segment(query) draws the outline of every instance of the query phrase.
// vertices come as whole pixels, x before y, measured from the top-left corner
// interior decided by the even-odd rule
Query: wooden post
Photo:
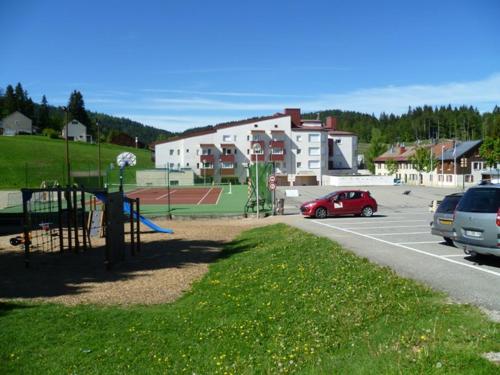
[[[134,217],[134,200],[132,199],[127,199],[130,209],[129,219],[130,223],[130,239],[131,253],[134,257],[135,253],[135,244]]]
[[[58,216],[58,224],[59,238],[59,242],[60,252],[62,252],[64,248],[63,234],[63,230],[62,219],[63,221],[62,214],[62,199],[61,188],[57,186]]]
[[[140,230],[140,199],[138,198],[136,198],[136,213],[137,233],[136,240],[137,252],[140,252],[141,250]]]
[[[87,249],[87,229],[85,217],[85,191],[81,189],[81,206],[82,212],[81,219],[82,227],[83,247],[84,251],[88,250]]]
[[[30,233],[29,235],[31,223],[30,222],[30,217],[28,211],[28,204],[26,199],[25,198],[25,194],[23,194],[23,203],[24,225],[23,227],[24,231],[24,243],[25,263],[25,267],[28,268],[30,263],[30,253],[29,255],[30,247]]]
[[[71,229],[72,217],[71,213],[72,211],[72,205],[71,188],[67,187],[65,191],[66,204],[67,214],[67,223],[68,243],[68,247],[69,251],[73,251],[72,234],[72,227]]]
[[[73,200],[73,214],[74,224],[75,244],[75,251],[77,254],[80,250],[79,238],[78,219],[78,206],[77,195],[77,191],[74,187],[72,190]]]

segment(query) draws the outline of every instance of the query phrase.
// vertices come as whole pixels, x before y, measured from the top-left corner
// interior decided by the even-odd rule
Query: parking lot
[[[297,214],[288,216],[286,220],[290,224],[315,234],[331,238],[357,254],[381,265],[388,266],[400,274],[420,281],[436,289],[444,291],[457,301],[475,304],[490,310],[500,311],[500,258],[490,257],[474,259],[464,254],[462,250],[445,244],[442,238],[430,234],[430,224],[432,217],[428,207],[432,199],[439,199],[456,190],[415,187],[388,186],[382,187],[359,188],[363,190],[369,190],[379,203],[379,211],[371,218],[346,216],[324,219],[305,218],[298,214],[298,208],[301,203],[337,189],[333,187],[299,187],[299,198],[287,199],[288,212]],[[409,194],[402,194],[410,190]]]

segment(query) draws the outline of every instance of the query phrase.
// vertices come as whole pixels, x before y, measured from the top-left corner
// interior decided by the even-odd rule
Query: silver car
[[[464,195],[460,201],[456,209],[453,225],[453,241],[456,247],[463,249],[465,253],[474,256],[480,254],[500,256],[500,185],[495,185],[489,184],[470,188]]]
[[[453,215],[456,208],[461,198],[463,197],[464,193],[454,193],[456,194],[447,195],[439,205],[434,215],[433,220],[431,223],[431,233],[438,236],[442,237],[448,245],[453,245]]]

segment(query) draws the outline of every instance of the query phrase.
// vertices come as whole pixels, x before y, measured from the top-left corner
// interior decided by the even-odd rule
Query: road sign
[[[274,175],[270,175],[272,176],[269,176],[269,184],[277,182],[276,181],[276,177]]]
[[[276,188],[276,184],[274,183],[270,183],[269,185],[269,189],[271,190],[275,190]]]

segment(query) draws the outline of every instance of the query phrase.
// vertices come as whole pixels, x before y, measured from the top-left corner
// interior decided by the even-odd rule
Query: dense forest
[[[452,105],[438,107],[426,106],[408,109],[407,113],[400,115],[382,113],[378,118],[376,116],[357,112],[336,110],[329,110],[313,113],[303,114],[303,118],[317,118],[318,114],[320,119],[324,121],[327,116],[333,116],[337,118],[337,129],[357,133],[360,142],[370,142],[373,128],[378,128],[385,143],[406,142],[427,139],[441,139],[445,138],[466,140],[483,138],[487,137],[500,138],[500,107],[495,106],[491,112],[481,114],[476,108],[469,106],[452,107]]]
[[[351,111],[331,110],[303,114],[303,118],[319,118],[324,121],[327,116],[333,116],[337,118],[337,130],[350,131],[358,135],[360,142],[370,142],[373,128],[380,130],[381,140],[386,143],[407,142],[436,138],[440,139],[451,138],[464,140],[486,138],[484,137],[500,138],[500,107],[495,105],[492,112],[481,113],[475,108],[471,106],[452,107],[451,105],[435,107],[425,105],[421,107],[409,108],[407,112],[401,115],[383,113],[379,116]],[[211,129],[212,125],[189,129],[181,133],[175,133],[142,124],[126,118],[120,118],[86,110],[82,94],[75,90],[70,95],[67,106],[68,120],[77,119],[88,127],[89,133],[95,136],[96,132],[96,122],[99,122],[103,139],[108,139],[114,134],[122,132],[134,137],[138,137],[139,141],[145,144],[149,144],[155,141],[164,140],[176,135],[189,133],[195,131]],[[33,120],[33,124],[42,132],[46,129],[61,130],[65,120],[66,113],[63,107],[50,106],[44,95],[40,104],[34,102],[19,82],[15,87],[8,85],[5,90],[0,89],[0,119],[16,110],[21,112]]]
[[[90,134],[96,137],[96,121],[98,121],[100,126],[102,137],[105,140],[110,138],[112,134],[121,133],[125,133],[133,137],[138,137],[139,141],[147,145],[148,144],[159,139],[165,139],[172,136],[173,133],[137,122],[126,118],[120,118],[101,113],[93,112],[86,110],[82,94],[76,90],[71,93],[66,107],[68,114],[68,121],[75,119],[86,125]],[[64,108],[55,106],[49,104],[44,94],[41,103],[35,103],[19,82],[15,87],[8,85],[5,90],[0,87],[0,119],[15,111],[19,111],[33,120],[33,126],[37,127],[41,133],[48,133],[50,128],[55,132],[59,132],[62,128],[66,120],[66,113]]]

